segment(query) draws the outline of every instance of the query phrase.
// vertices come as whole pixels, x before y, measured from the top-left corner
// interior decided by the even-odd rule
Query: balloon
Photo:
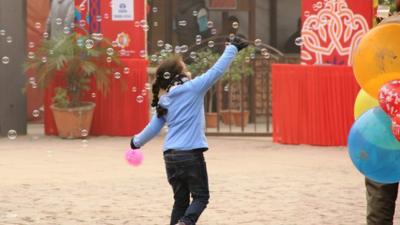
[[[383,110],[392,120],[392,131],[396,139],[400,141],[400,81],[395,80],[397,81],[392,81],[384,85],[380,90],[379,97],[379,101],[380,105]]]
[[[136,167],[141,165],[143,161],[143,155],[141,151],[136,149],[137,150],[128,149],[125,154],[125,158],[130,165]]]
[[[372,97],[367,93],[363,90],[361,89],[358,94],[355,102],[354,109],[354,116],[356,120],[364,113],[368,110],[375,107],[379,106],[379,104],[377,100]]]
[[[361,116],[360,119],[356,121],[351,130],[348,139],[348,144],[349,154],[353,163],[360,172],[370,179],[380,183],[395,183],[400,181],[400,144],[399,142],[397,151],[387,148],[385,141],[397,142],[390,131],[391,122],[387,115],[378,107],[368,111]],[[384,135],[378,135],[366,137],[363,133],[363,129],[367,129],[373,131],[377,134],[381,132],[382,127],[385,127]],[[374,125],[380,124],[378,130]],[[364,124],[368,121],[367,125]]]
[[[366,140],[376,140],[372,143],[380,148],[383,148],[389,150],[396,151],[400,151],[400,144],[393,135],[391,128],[391,119],[378,107],[370,110],[363,114],[355,123],[353,127],[356,125],[358,131],[362,136]]]
[[[380,25],[370,30],[362,39],[358,47],[353,54],[353,68],[357,81],[364,90],[372,96],[377,98],[381,86],[390,81],[400,79],[400,46],[398,38],[400,35],[400,23],[387,23],[389,24]]]

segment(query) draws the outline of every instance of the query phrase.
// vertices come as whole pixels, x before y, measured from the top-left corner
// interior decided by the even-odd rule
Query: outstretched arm
[[[157,135],[165,124],[165,121],[163,117],[159,118],[158,118],[156,114],[155,114],[149,123],[143,131],[137,135],[134,136],[131,141],[131,146],[134,146],[135,148],[139,148],[145,144]]]
[[[193,85],[193,89],[203,94],[210,88],[214,85],[216,81],[222,77],[225,72],[229,67],[231,63],[239,51],[240,51],[248,46],[248,42],[236,36],[231,42],[231,44],[226,47],[223,54],[215,64],[215,65],[202,75],[192,80],[191,83]]]
[[[214,85],[216,81],[222,77],[225,72],[229,67],[231,63],[237,54],[238,52],[237,48],[233,45],[228,45],[225,49],[224,53],[222,55],[214,65],[214,66],[210,68],[207,72],[201,75],[190,81],[193,85],[193,89],[201,93],[205,93],[210,88]]]

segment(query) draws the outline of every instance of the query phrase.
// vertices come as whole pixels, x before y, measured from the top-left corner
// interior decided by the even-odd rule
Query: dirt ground
[[[27,136],[18,136],[16,140],[0,139],[0,225],[144,225],[167,225],[172,204],[172,191],[167,182],[161,151],[162,137],[158,137],[144,147],[145,161],[141,167],[134,168],[127,165],[123,157],[130,138],[95,137],[85,142],[81,140],[62,140],[56,137],[45,137],[39,133]],[[205,154],[209,173],[211,195],[210,204],[198,222],[199,225],[234,225],[238,224],[265,225],[358,225],[365,224],[365,190],[363,177],[352,165],[345,148],[331,148],[304,146],[288,146],[275,144],[268,138],[209,137],[210,150]],[[400,211],[398,207],[396,220],[399,225]]]

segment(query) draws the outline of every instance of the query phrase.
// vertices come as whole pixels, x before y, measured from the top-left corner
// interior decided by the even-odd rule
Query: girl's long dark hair
[[[167,114],[168,110],[164,108],[159,105],[159,93],[162,88],[168,92],[170,88],[180,81],[183,76],[187,77],[183,73],[184,68],[182,58],[178,56],[173,56],[163,62],[158,68],[156,72],[156,78],[152,86],[153,99],[151,106],[156,108],[157,115],[159,118]]]

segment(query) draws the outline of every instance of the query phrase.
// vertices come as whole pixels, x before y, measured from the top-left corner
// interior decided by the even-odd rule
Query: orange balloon
[[[358,82],[363,89],[373,97],[378,98],[378,94],[381,87],[389,81],[400,79],[400,23],[387,23],[376,27],[369,31],[363,38],[354,53],[353,64],[353,69]]]

